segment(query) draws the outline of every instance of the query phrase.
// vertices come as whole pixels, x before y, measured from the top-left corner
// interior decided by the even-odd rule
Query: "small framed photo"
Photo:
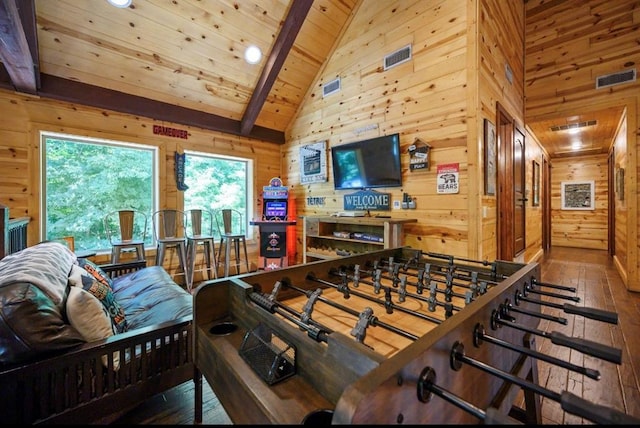
[[[540,165],[537,160],[533,160],[532,169],[532,181],[533,179],[532,186],[532,206],[536,207],[540,205]]]
[[[489,119],[484,119],[484,173],[485,195],[495,195],[496,191],[497,161],[497,148],[496,129],[494,124]]]
[[[595,210],[595,193],[594,180],[590,181],[565,181],[561,182],[561,190],[562,210]]]

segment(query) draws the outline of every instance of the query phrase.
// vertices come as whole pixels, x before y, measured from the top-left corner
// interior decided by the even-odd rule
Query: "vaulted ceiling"
[[[134,0],[130,7],[122,9],[113,7],[105,0],[1,0],[0,5],[0,59],[5,67],[0,67],[0,87],[49,98],[76,103],[283,144],[286,130],[304,99],[321,92],[321,87],[312,87],[353,15],[365,0]],[[527,124],[552,157],[606,152],[622,112],[614,109],[551,119]],[[582,150],[576,153],[569,147],[576,137],[567,130],[551,131],[552,127],[594,121],[598,125],[582,128]],[[248,45],[257,45],[265,55],[259,63],[250,66],[242,57]]]
[[[119,9],[102,0],[3,0],[0,4],[0,57],[5,69],[0,74],[0,86],[21,92],[215,130],[283,144],[285,131],[307,93],[318,88],[310,88],[349,20],[359,0],[255,0],[251,1],[201,0],[134,0],[130,7]],[[244,51],[250,45],[258,46],[263,52],[263,59],[253,66],[244,60]]]

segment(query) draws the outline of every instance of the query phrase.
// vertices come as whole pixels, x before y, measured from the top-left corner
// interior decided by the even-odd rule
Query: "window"
[[[110,251],[111,246],[104,231],[103,220],[106,214],[117,209],[132,208],[148,214],[150,225],[152,209],[156,207],[157,171],[158,156],[156,147],[52,133],[41,133],[42,177],[41,240],[54,240],[69,236],[74,238],[75,250]],[[153,235],[149,225],[146,241],[147,245],[152,245]]]
[[[250,240],[251,229],[247,226],[252,214],[249,210],[251,206],[253,185],[252,161],[248,159],[237,158],[190,152],[185,152],[185,184],[189,187],[184,192],[184,206],[185,210],[193,208],[204,208],[214,212],[220,209],[227,208],[236,209],[243,213],[244,230]]]

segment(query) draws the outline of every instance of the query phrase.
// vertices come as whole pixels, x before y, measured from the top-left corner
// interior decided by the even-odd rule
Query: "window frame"
[[[148,227],[152,227],[151,220],[152,213],[158,209],[159,203],[159,191],[160,181],[158,172],[160,165],[159,147],[151,145],[115,140],[41,130],[39,139],[40,143],[40,178],[39,182],[40,188],[40,208],[39,241],[47,240],[47,173],[46,169],[47,161],[47,139],[54,139],[62,140],[80,144],[89,144],[134,149],[151,153],[151,211],[148,215]],[[145,249],[150,248],[155,246],[155,239],[152,230],[148,229],[147,236],[151,238],[150,244],[146,242]],[[111,253],[111,247],[104,248],[92,248],[91,251],[95,251],[99,254]]]
[[[254,160],[250,158],[212,153],[190,150],[184,150],[184,154],[188,157],[192,156],[195,157],[215,159],[219,159],[227,161],[235,161],[244,163],[246,165],[245,170],[245,178],[244,183],[246,191],[245,192],[245,209],[243,213],[243,223],[246,239],[250,240],[254,239],[253,227],[250,227],[250,221],[252,220],[254,207],[253,205],[255,180],[254,175]],[[187,207],[184,195],[189,190],[187,189],[183,195],[183,207],[185,210],[191,208],[197,208],[195,207]]]

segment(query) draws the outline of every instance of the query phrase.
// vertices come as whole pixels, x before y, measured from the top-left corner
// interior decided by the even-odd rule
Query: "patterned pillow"
[[[77,265],[73,265],[69,277],[69,282],[72,286],[81,288],[90,293],[101,302],[110,317],[116,333],[122,333],[127,331],[127,324],[124,311],[120,304],[116,300],[111,288],[100,282],[92,275],[84,269]]]
[[[113,326],[104,306],[92,295],[80,287],[70,287],[66,303],[66,314],[70,324],[78,331],[87,342],[92,342],[98,340],[105,339],[114,335]],[[114,369],[119,370],[119,353],[114,351]],[[102,361],[105,366],[108,366],[107,356],[103,356]]]
[[[83,258],[78,258],[78,265],[90,274],[99,282],[107,286],[113,291],[113,284],[112,280],[100,267],[90,260]]]

